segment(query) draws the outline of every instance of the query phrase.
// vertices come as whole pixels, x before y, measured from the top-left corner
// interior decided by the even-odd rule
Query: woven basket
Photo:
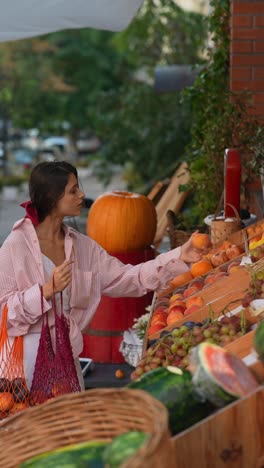
[[[72,444],[95,440],[99,441],[110,441],[113,437],[130,430],[144,431],[150,433],[149,439],[139,451],[122,464],[122,468],[159,468],[163,467],[172,468],[176,462],[168,428],[168,416],[166,408],[157,400],[143,390],[122,389],[98,389],[72,394],[65,395],[49,401],[39,406],[28,409],[3,421],[0,427],[1,453],[1,466],[5,468],[13,468],[18,466],[21,462],[39,454]]]
[[[229,235],[233,233],[240,230],[242,227],[242,223],[238,212],[234,206],[230,204],[228,204],[234,210],[235,217],[231,218],[229,217],[230,221],[226,221],[226,219],[217,219],[215,214],[215,218],[211,222],[211,226],[210,230],[211,240],[213,247],[217,245],[218,243],[228,239]]]

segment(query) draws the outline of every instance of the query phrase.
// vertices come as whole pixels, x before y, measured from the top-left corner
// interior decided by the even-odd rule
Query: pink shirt
[[[126,297],[141,296],[152,290],[166,287],[169,280],[189,269],[187,265],[179,259],[181,248],[177,248],[171,251],[161,254],[155,259],[135,266],[131,265],[125,265],[116,258],[111,256],[93,240],[69,227],[64,224],[65,238],[65,258],[74,260],[72,267],[72,282],[69,289],[70,319],[70,336],[74,357],[76,357],[81,353],[83,344],[81,333],[88,325],[97,309],[102,294],[114,297]],[[40,286],[46,282],[44,272],[42,256],[35,228],[30,220],[23,218],[15,223],[12,231],[3,244],[0,250],[0,311],[7,301],[8,307],[8,327],[10,336],[24,335],[30,333],[41,332],[41,317]],[[54,323],[51,302],[44,299],[44,311],[48,313],[51,327]]]

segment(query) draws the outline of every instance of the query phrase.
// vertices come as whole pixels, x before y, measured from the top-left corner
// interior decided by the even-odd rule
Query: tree
[[[188,104],[181,105],[179,93],[158,95],[153,88],[153,71],[155,66],[162,64],[195,64],[203,61],[202,52],[207,30],[205,18],[198,14],[184,11],[171,0],[147,0],[144,4],[138,16],[127,30],[114,37],[114,45],[126,56],[134,71],[119,88],[102,93],[94,110],[94,119],[96,131],[104,142],[100,155],[102,163],[102,173],[107,176],[107,162],[126,163],[129,167],[129,188],[144,191],[156,180],[170,175],[175,166],[179,164],[186,145],[190,140],[190,121],[191,117]],[[137,81],[137,73],[142,69],[147,75],[146,82]]]

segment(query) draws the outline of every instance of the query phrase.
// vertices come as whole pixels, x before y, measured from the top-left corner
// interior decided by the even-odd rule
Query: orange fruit
[[[191,273],[193,277],[201,276],[202,275],[208,272],[213,269],[212,263],[208,260],[204,259],[192,264],[191,269]]]

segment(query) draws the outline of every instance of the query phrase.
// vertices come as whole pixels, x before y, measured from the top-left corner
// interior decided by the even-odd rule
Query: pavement
[[[14,199],[10,199],[0,192],[0,245],[2,245],[4,241],[9,234],[15,222],[25,216],[25,211],[19,204],[29,199],[27,187],[25,186],[17,195]],[[110,191],[115,189],[120,190],[124,190],[126,189],[124,181],[122,179],[122,175],[118,168],[116,169],[111,181],[108,186],[104,186],[95,176],[92,169],[88,168],[82,168],[78,170],[80,186],[85,193],[85,197],[95,200],[98,196],[107,191]],[[88,211],[86,209],[81,216],[71,221],[73,226],[75,221],[81,233],[85,231],[86,220]]]

